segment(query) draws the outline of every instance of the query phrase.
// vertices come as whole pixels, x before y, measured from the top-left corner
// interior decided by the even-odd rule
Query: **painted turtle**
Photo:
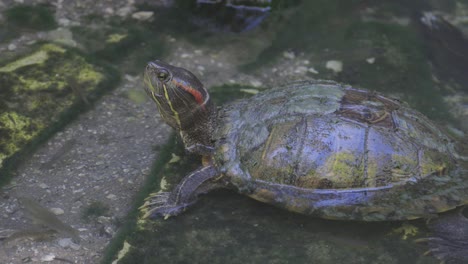
[[[156,60],[148,64],[145,74],[146,91],[155,102],[164,121],[178,131],[187,151],[202,156],[203,165],[183,179],[172,192],[161,192],[150,197],[144,207],[147,211],[146,217],[156,218],[177,215],[194,203],[198,195],[216,188],[232,188],[259,201],[271,204],[291,211],[329,219],[372,221],[402,220],[430,217],[468,203],[468,174],[466,168],[467,158],[457,153],[458,145],[425,116],[397,100],[388,98],[378,93],[358,89],[331,81],[305,81],[292,83],[265,91],[245,100],[240,100],[218,109],[213,105],[208,92],[194,75],[187,70]],[[459,249],[468,246],[468,222],[462,208],[456,215],[442,225],[449,229],[435,228],[441,233],[458,232],[459,240],[437,237],[429,239],[435,253],[441,253],[468,259],[468,252]]]

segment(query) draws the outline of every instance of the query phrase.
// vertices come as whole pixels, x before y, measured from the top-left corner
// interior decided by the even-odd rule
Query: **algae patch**
[[[33,120],[25,116],[20,115],[14,112],[7,112],[0,114],[0,137],[3,138],[0,142],[0,163],[9,155],[14,153],[19,150],[21,145],[30,140],[35,136],[42,127],[40,123]]]
[[[124,244],[122,248],[119,252],[116,260],[113,261],[112,264],[117,264],[119,261],[120,260],[130,251],[131,245],[126,241],[124,241]]]
[[[105,77],[109,74],[109,69],[103,66],[99,66],[89,63],[87,59],[73,49],[69,49],[53,44],[43,44],[30,53],[26,54],[0,66],[0,160],[0,173],[4,172],[8,160],[22,151],[24,147],[31,146],[39,142],[40,138],[49,135],[59,124],[68,122],[71,114],[79,112],[81,107],[96,99],[103,87],[110,79]],[[0,181],[6,181],[6,177],[2,177]]]
[[[413,237],[417,235],[419,231],[418,227],[415,226],[411,224],[404,222],[400,227],[393,230],[392,233],[397,234],[401,234],[401,238],[404,240],[406,240],[411,237]]]
[[[119,42],[128,36],[127,34],[119,34],[115,33],[117,34],[110,34],[107,39],[106,42],[109,43],[117,43]]]
[[[5,66],[0,68],[0,72],[10,72],[14,71],[19,68],[26,66],[37,64],[40,64],[44,62],[48,59],[48,55],[46,51],[41,50],[31,55],[24,58],[18,60]]]

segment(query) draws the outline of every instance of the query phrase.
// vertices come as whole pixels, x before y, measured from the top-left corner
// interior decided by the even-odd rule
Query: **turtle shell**
[[[419,218],[451,209],[468,201],[468,174],[460,165],[460,157],[455,151],[455,143],[426,117],[397,100],[388,98],[374,92],[356,89],[330,81],[305,81],[271,89],[246,100],[237,101],[219,110],[214,136],[216,148],[214,159],[219,169],[239,191],[258,200],[279,206],[295,212],[310,214],[329,219],[378,220],[395,220]]]

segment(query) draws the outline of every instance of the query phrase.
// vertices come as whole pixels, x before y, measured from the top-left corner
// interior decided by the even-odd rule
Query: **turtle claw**
[[[467,249],[468,247],[468,218],[466,214],[466,207],[462,207],[452,211],[439,216],[439,217],[428,220],[428,226],[434,236],[415,240],[415,242],[427,244],[429,249],[424,255],[430,255],[448,264],[463,263],[467,263],[468,257]]]
[[[160,192],[158,193],[154,193],[150,194],[150,196],[145,199],[145,201],[144,205],[139,208],[142,209],[146,207],[150,207],[162,205],[166,203],[168,201],[170,194],[169,192]]]
[[[438,259],[443,263],[448,263],[452,264],[465,263],[461,260],[464,258],[459,258],[458,255],[463,255],[465,250],[464,248],[460,248],[459,245],[445,239],[436,237],[427,237],[429,238],[424,238],[414,241],[418,243],[423,243],[427,244],[430,249],[422,255],[428,256],[432,256]]]
[[[145,199],[145,202],[139,209],[144,212],[143,219],[153,219],[164,218],[164,221],[171,216],[177,215],[184,211],[188,204],[174,204],[169,201],[170,195],[172,193],[166,192],[162,192],[158,193],[152,193],[149,197]]]
[[[144,218],[155,219],[162,218],[165,220],[172,216],[178,215],[178,214],[182,213],[187,206],[185,205],[166,205],[168,206],[163,206],[150,209],[144,216]]]

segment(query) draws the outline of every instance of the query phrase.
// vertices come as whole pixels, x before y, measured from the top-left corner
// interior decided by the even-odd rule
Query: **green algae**
[[[360,155],[361,153],[354,154],[347,151],[342,151],[331,155],[327,160],[324,167],[318,170],[323,170],[319,175],[326,175],[325,179],[331,181],[333,188],[347,188],[356,184],[357,183],[361,183],[364,179],[364,170],[365,168],[363,162],[359,159],[363,159]]]
[[[0,165],[4,159],[20,150],[21,146],[36,136],[43,127],[43,124],[25,116],[20,115],[15,112],[5,112],[0,115],[0,135],[2,135],[2,139],[0,142]]]
[[[0,68],[0,72],[11,72],[19,68],[27,66],[36,64],[40,64],[44,62],[48,59],[48,53],[45,51],[41,50],[31,55],[16,61]]]
[[[101,64],[90,63],[88,59],[75,50],[66,48],[53,44],[46,43],[38,46],[28,54],[24,54],[15,60],[0,66],[0,79],[2,86],[0,93],[0,110],[2,114],[0,120],[2,133],[0,133],[0,184],[6,183],[10,177],[15,165],[19,162],[23,156],[29,154],[31,149],[51,135],[80,112],[84,110],[106,90],[119,79],[109,67]]]
[[[122,40],[128,36],[127,34],[122,34],[114,33],[116,34],[112,34],[108,35],[106,42],[109,43],[118,43],[122,41]]]
[[[146,93],[140,89],[136,90],[137,89],[134,89],[130,90],[124,95],[133,102],[137,104],[141,104],[146,101],[149,100]]]

